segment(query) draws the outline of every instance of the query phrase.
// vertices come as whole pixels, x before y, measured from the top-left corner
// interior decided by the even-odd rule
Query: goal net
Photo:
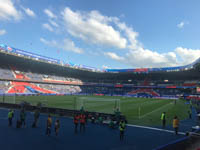
[[[48,97],[46,96],[28,95],[16,95],[16,103],[19,104],[25,103],[29,105],[36,106],[44,107],[48,107]]]
[[[113,114],[116,109],[120,110],[120,99],[101,98],[89,97],[77,97],[76,100],[76,110],[80,110],[82,108],[85,110],[93,112],[95,112],[108,113]]]
[[[0,97],[1,97],[0,100],[1,103],[8,103],[15,104],[16,102],[16,95],[14,94],[2,94]]]

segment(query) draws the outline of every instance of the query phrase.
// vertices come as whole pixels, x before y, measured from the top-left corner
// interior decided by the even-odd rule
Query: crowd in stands
[[[76,94],[81,92],[81,90],[80,86],[64,85],[47,84],[35,84],[35,86],[32,82],[32,84],[29,84],[34,86],[31,87],[28,85],[23,85],[24,83],[22,82],[16,82],[20,84],[21,83],[21,85],[14,86],[13,87],[12,82],[4,81],[0,81],[0,94],[8,93],[12,93],[14,92],[8,92],[12,90],[11,89],[12,87],[15,92],[14,93],[29,94],[44,93],[45,95],[45,90],[49,91],[53,91],[58,94]],[[32,88],[36,87],[43,89],[44,91],[44,92],[36,90],[38,89],[36,88],[34,89]],[[21,90],[22,88],[20,87],[24,87],[23,90]]]
[[[4,67],[0,68],[0,78],[3,79],[18,79],[29,80],[45,82],[44,81],[54,82],[74,84],[81,84],[82,82],[81,80],[73,78],[67,77],[63,77],[52,75],[41,74],[29,72],[24,72],[20,71],[13,67],[9,68],[7,67]],[[15,76],[18,75],[18,78]]]
[[[80,92],[81,90],[79,86],[72,86],[75,84],[75,85],[78,84],[78,85],[82,83],[81,80],[73,78],[56,76],[54,75],[48,75],[35,73],[29,72],[23,72],[16,69],[18,68],[12,67],[8,67],[1,66],[0,71],[0,79],[16,79],[34,81],[48,82],[49,84],[37,84],[28,82],[17,82],[9,81],[11,82],[4,81],[0,81],[0,93],[22,93],[26,94],[41,93],[47,93],[68,94],[75,94]],[[55,84],[57,85],[54,85],[49,83],[59,83],[63,85]],[[69,85],[72,84],[74,84],[73,85]]]
[[[125,95],[128,93],[136,94],[141,93],[145,93],[149,94],[149,93],[153,96],[158,96],[158,95],[162,96],[171,95],[181,95],[184,93],[195,93],[195,91],[193,90],[183,91],[182,89],[172,88],[164,89],[166,88],[156,88],[150,89],[152,88],[141,89],[137,92],[139,88],[135,87],[128,88],[126,87],[119,87],[121,88],[106,86],[82,86],[80,89],[80,86],[72,86],[75,85],[81,85],[83,84],[81,80],[69,77],[64,77],[53,75],[41,74],[29,72],[23,72],[16,69],[18,68],[12,67],[8,68],[10,67],[1,66],[0,71],[0,79],[18,79],[35,81],[48,82],[48,84],[37,84],[38,87],[48,90],[54,91],[55,93],[62,94],[72,94],[81,93],[94,94],[115,95]],[[145,81],[131,81],[130,85],[135,86],[188,86],[198,86],[199,82],[200,81],[193,80],[195,81],[184,81],[181,83],[175,83],[167,81],[158,81],[154,82],[147,79],[143,80]],[[6,93],[11,86],[13,86],[11,82],[5,82],[1,81],[0,84],[0,93]],[[31,89],[26,87],[25,93],[32,93],[34,92],[29,90]],[[18,82],[17,86],[21,86],[20,85]],[[24,82],[22,86],[25,86]],[[56,86],[55,84],[51,83],[56,83]],[[61,85],[58,84],[60,83]]]
[[[10,83],[6,81],[0,81],[0,94],[6,93],[6,92],[9,88],[10,87]]]
[[[39,84],[40,87],[46,89],[50,90],[55,91],[60,94],[75,94],[81,92],[81,90],[79,86],[62,85],[58,85],[46,84]]]
[[[31,80],[42,81],[44,75],[40,74],[30,73],[32,72],[28,72],[24,74],[31,79]]]
[[[47,80],[52,81],[60,81],[62,84],[62,80],[64,84],[66,82],[64,81],[69,81],[73,83],[73,84],[76,83],[81,83],[81,80],[73,78],[67,77],[62,77],[53,75],[49,75],[34,73],[29,72],[27,73],[23,73],[23,74],[32,80],[41,81],[49,81]]]
[[[9,69],[4,68],[0,68],[0,78],[13,79],[14,79],[14,76],[11,70]]]

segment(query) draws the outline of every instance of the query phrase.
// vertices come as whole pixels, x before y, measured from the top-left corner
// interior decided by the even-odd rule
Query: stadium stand
[[[200,58],[193,63],[185,66],[174,67],[156,68],[119,69],[113,69],[101,70],[82,65],[77,65],[70,63],[65,64],[59,60],[43,56],[18,49],[2,44],[0,44],[0,80],[5,81],[1,83],[1,92],[10,93],[34,93],[36,92],[47,93],[85,94],[92,94],[115,95],[128,95],[141,96],[141,93],[144,93],[144,96],[149,95],[150,97],[169,96],[181,96],[183,93],[188,95],[193,94],[198,94],[196,89],[199,85],[199,78]]]

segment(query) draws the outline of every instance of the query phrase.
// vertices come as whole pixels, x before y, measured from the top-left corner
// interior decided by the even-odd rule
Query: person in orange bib
[[[79,115],[77,114],[75,115],[74,116],[74,121],[73,119],[75,127],[75,128],[74,132],[77,133],[77,129],[79,121]]]
[[[81,114],[80,117],[80,132],[82,132],[82,129],[84,133],[85,131],[85,126],[86,118],[85,114]]]
[[[51,132],[52,120],[51,116],[49,114],[48,116],[46,130],[46,135],[49,136],[50,136]]]
[[[175,131],[176,136],[178,134],[179,124],[179,120],[177,116],[175,116],[173,120],[173,127]]]

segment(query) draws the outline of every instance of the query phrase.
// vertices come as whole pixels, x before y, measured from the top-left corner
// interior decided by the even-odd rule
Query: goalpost
[[[110,113],[114,113],[114,112],[117,108],[120,112],[120,99],[101,98],[91,97],[77,97],[76,100],[76,110],[80,110],[82,108],[85,110],[95,112]]]

